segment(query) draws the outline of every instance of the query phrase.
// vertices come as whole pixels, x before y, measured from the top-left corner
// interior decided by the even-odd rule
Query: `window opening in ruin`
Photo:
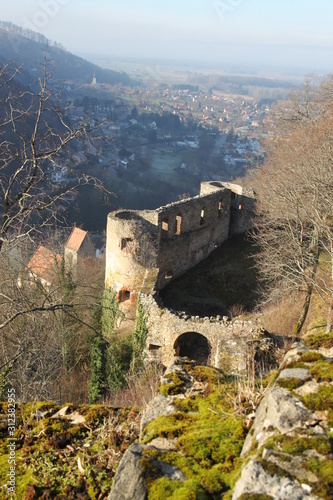
[[[153,344],[149,344],[148,350],[149,349],[151,351],[162,349],[160,348],[163,346],[159,345]]]
[[[200,225],[203,225],[205,221],[204,218],[205,213],[204,209],[201,210]]]
[[[177,216],[176,214],[176,228],[175,233],[176,235],[180,235],[181,233],[182,217],[179,213]]]
[[[210,344],[205,336],[196,332],[188,332],[179,336],[175,342],[174,347],[176,355],[183,357],[185,356],[202,364],[208,364],[210,356],[211,350]]]
[[[172,271],[168,271],[165,275],[165,279],[171,279],[173,278],[173,274]]]
[[[124,290],[122,291],[121,292],[121,302],[124,302],[130,300],[130,295],[131,297],[130,291]]]
[[[161,225],[162,231],[162,238],[164,238],[166,239],[168,235],[169,226],[167,218],[166,220],[165,218],[162,222],[162,227]]]
[[[218,218],[222,218],[222,201],[219,201],[218,210]]]
[[[243,210],[242,209],[242,205],[240,203],[238,209],[239,207],[239,211]]]
[[[123,250],[127,247],[129,243],[133,241],[131,238],[122,238],[121,243],[121,250]]]

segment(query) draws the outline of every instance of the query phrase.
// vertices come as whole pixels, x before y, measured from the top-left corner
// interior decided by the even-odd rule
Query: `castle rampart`
[[[159,302],[158,291],[204,259],[216,248],[231,236],[245,231],[251,227],[254,201],[254,193],[237,185],[213,181],[202,183],[200,195],[164,206],[155,210],[139,211],[118,211],[109,213],[107,227],[106,270],[106,284],[113,287],[116,292],[127,320],[134,322],[135,304],[139,294],[147,319],[148,334],[146,344],[147,359],[159,361],[166,365],[170,362],[174,355],[186,355],[195,359],[221,366],[221,361],[229,366],[224,366],[225,371],[245,373],[247,369],[249,350],[257,338],[258,330],[249,322],[231,322],[224,318],[202,318],[189,316],[168,310]]]
[[[273,342],[271,338],[267,337],[263,329],[250,320],[244,321],[240,319],[230,320],[226,317],[211,317],[201,318],[197,316],[190,316],[182,312],[172,311],[165,307],[161,301],[150,295],[140,294],[140,301],[143,306],[147,316],[147,324],[148,332],[145,352],[147,360],[160,362],[166,366],[170,363],[175,355],[191,357],[203,363],[207,363],[222,368],[225,373],[231,373],[246,374],[256,352],[266,353],[271,347]]]
[[[150,211],[120,211],[109,213],[107,229],[106,268],[106,284],[113,286],[122,302],[135,300],[139,291],[152,292],[159,290],[204,259],[232,234],[242,232],[250,227],[251,221],[250,212],[253,208],[253,196],[248,196],[240,186],[221,182],[206,182],[201,184],[200,195],[173,203]]]

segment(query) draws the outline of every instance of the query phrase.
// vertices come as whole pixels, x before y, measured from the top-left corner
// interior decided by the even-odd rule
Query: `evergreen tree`
[[[102,308],[98,306],[93,310],[93,326],[96,332],[89,337],[88,341],[90,349],[91,365],[91,378],[89,382],[89,402],[93,403],[104,395],[107,389],[107,379],[108,349],[108,344],[101,332],[101,326]]]

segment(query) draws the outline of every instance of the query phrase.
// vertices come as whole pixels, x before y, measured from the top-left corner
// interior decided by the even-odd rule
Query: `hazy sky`
[[[308,71],[333,71],[333,0],[123,0],[13,0],[9,2],[2,0],[1,19],[29,27],[61,43],[69,50],[75,53],[96,53],[114,56],[169,58],[173,59],[217,61],[239,64],[255,64],[277,65],[296,68],[303,67]]]

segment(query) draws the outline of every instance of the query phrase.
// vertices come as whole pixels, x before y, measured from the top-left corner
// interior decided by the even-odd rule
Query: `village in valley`
[[[198,193],[201,181],[212,180],[227,181],[244,176],[247,170],[263,161],[265,153],[261,140],[272,134],[270,124],[270,99],[255,100],[252,96],[231,94],[218,90],[203,88],[193,84],[170,84],[151,82],[138,82],[130,86],[122,84],[113,85],[100,83],[93,74],[90,84],[66,82],[62,97],[68,119],[74,124],[84,122],[89,130],[87,137],[75,140],[68,149],[61,152],[57,166],[50,165],[52,182],[56,190],[75,181],[75,172],[84,172],[97,176],[112,193],[107,199],[87,189],[82,193],[72,192],[58,208],[60,212],[68,213],[71,207],[76,207],[76,222],[93,231],[102,230],[107,212],[117,208],[144,209],[161,206],[181,197],[192,196]],[[86,208],[87,204],[93,205],[97,214],[93,222]]]

